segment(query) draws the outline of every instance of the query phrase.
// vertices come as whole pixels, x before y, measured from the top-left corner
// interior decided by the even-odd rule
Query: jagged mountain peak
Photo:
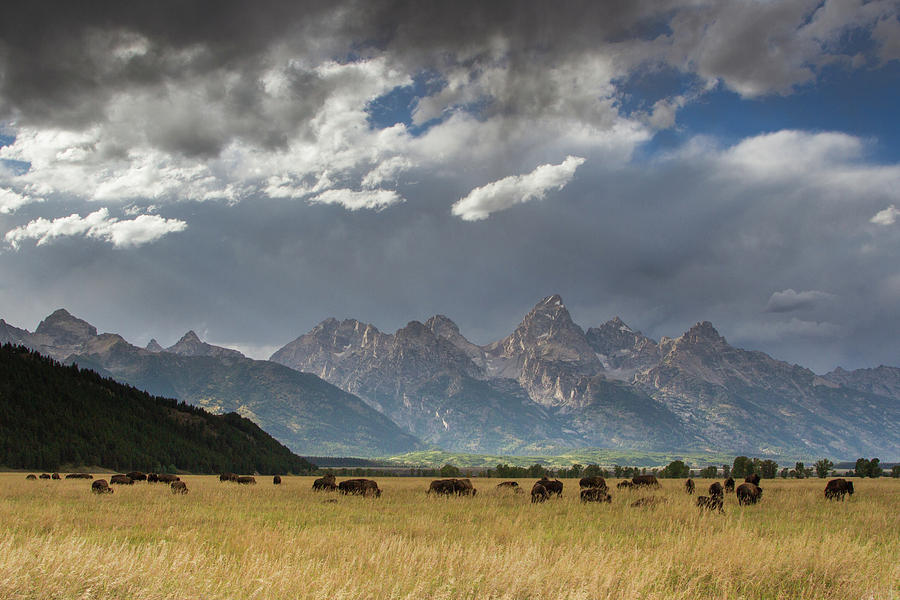
[[[199,337],[193,330],[189,330],[178,342],[165,351],[184,356],[190,356],[243,357],[244,355],[236,350],[212,345],[202,341]]]
[[[150,352],[155,353],[166,351],[158,342],[154,337],[146,346],[145,349]]]
[[[425,322],[425,326],[432,330],[437,335],[441,335],[445,333],[450,334],[459,334],[460,332],[459,328],[454,321],[444,315],[439,314],[431,317]]]
[[[88,341],[97,335],[97,329],[89,323],[72,315],[63,307],[53,312],[38,325],[35,333],[44,335],[51,339],[53,344],[58,346],[75,345]]]
[[[708,342],[728,344],[724,337],[720,335],[710,321],[703,321],[697,323],[681,336],[681,340],[689,341],[694,343],[701,342]]]
[[[190,330],[184,334],[177,344],[196,343],[203,343],[195,331]]]

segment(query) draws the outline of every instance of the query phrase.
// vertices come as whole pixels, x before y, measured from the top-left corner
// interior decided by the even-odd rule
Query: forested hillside
[[[293,453],[252,422],[234,413],[213,415],[199,408],[172,400],[153,396],[76,366],[66,366],[23,347],[6,344],[0,347],[0,465],[10,468],[57,470],[64,466],[94,465],[121,471],[131,470],[162,471],[181,470],[200,473],[231,471],[245,473],[302,473],[310,471],[315,466]]]

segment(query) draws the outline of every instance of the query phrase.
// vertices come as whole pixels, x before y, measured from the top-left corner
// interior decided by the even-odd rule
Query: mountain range
[[[483,346],[470,342],[450,319],[440,314],[387,334],[364,322],[329,318],[275,352],[268,361],[252,360],[233,350],[204,343],[192,331],[166,350],[154,341],[139,349],[115,334],[98,334],[96,328],[60,309],[48,317],[32,333],[0,321],[0,340],[20,343],[58,359],[89,367],[156,394],[169,395],[214,411],[235,411],[251,419],[297,453],[381,455],[429,447],[459,452],[507,454],[541,454],[582,447],[627,448],[650,451],[723,451],[777,456],[900,457],[900,368],[884,366],[847,372],[841,368],[821,376],[761,353],[733,347],[707,322],[699,323],[677,338],[650,339],[617,318],[586,330],[574,323],[560,296],[554,294],[540,301],[508,337]]]

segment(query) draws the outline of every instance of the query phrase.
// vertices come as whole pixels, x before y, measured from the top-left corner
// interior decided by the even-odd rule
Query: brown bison
[[[147,474],[147,482],[150,483],[158,483],[159,481],[159,474],[151,472]]]
[[[339,493],[346,495],[355,495],[381,497],[381,491],[378,487],[376,481],[365,479],[352,479],[343,481],[338,484]]]
[[[580,489],[599,488],[606,489],[607,485],[605,479],[601,476],[596,476],[592,477],[585,477],[580,479],[579,483]]]
[[[538,503],[543,502],[549,499],[550,493],[544,485],[539,481],[533,485],[531,492],[531,503]]]
[[[316,479],[313,484],[312,489],[315,491],[334,491],[338,489],[335,480],[335,476],[332,474],[328,474],[323,477]]]
[[[44,473],[42,473],[38,478],[44,480],[42,479],[50,480],[51,478],[50,474]]]
[[[695,484],[692,479],[690,479],[690,478],[686,480],[684,484],[686,493],[692,496],[695,490]]]
[[[580,496],[582,502],[602,502],[611,503],[611,497],[607,492],[605,487],[596,487],[592,488],[581,489]]]
[[[762,489],[753,483],[745,482],[737,487],[736,492],[738,500],[740,506],[746,505],[755,504],[759,501],[762,495]]]
[[[456,493],[461,496],[466,495],[466,496],[470,495],[474,497],[477,493],[477,491],[474,487],[471,482],[467,477],[463,479],[455,479],[455,484]]]
[[[65,479],[93,479],[93,476],[91,474],[83,473],[70,473],[65,476]]]
[[[637,487],[659,487],[659,483],[657,479],[654,475],[637,475],[632,478],[632,483]]]
[[[442,480],[433,480],[430,484],[429,488],[426,494],[432,494],[449,496],[457,493],[456,490],[455,479],[444,479]]]
[[[257,483],[254,476],[238,476],[236,480],[237,484],[250,485],[254,485]]]
[[[758,486],[760,482],[760,477],[759,475],[754,473],[745,477],[745,482],[747,483],[751,483],[754,485]]]
[[[59,480],[61,479],[59,473],[54,473],[51,475],[51,479],[54,480]]]
[[[735,486],[735,482],[732,477],[728,477],[725,481],[724,486],[724,490],[726,493],[730,493],[734,492]]]
[[[117,475],[113,475],[110,479],[109,483],[112,484],[123,485],[121,484],[127,485],[131,485],[135,482],[126,475],[118,474]]]
[[[26,480],[37,480],[37,478],[34,474],[30,474],[26,476]]]
[[[170,486],[173,494],[184,494],[188,493],[188,489],[184,481],[175,481],[171,482]]]
[[[724,513],[723,504],[723,498],[719,496],[712,497],[704,496],[698,496],[696,506],[702,509],[712,511],[716,510],[721,513]]]
[[[172,474],[157,474],[157,481],[160,483],[166,483],[170,484],[175,481],[180,481],[180,477],[176,475]]]
[[[238,475],[231,473],[222,473],[219,477],[220,482],[237,482]]]
[[[92,482],[91,487],[92,492],[98,494],[109,493],[113,493],[114,489],[110,488],[107,481],[103,479],[99,479]]]
[[[140,471],[133,471],[126,473],[126,476],[135,481],[146,481],[148,477],[146,474]]]
[[[282,480],[280,476],[278,475],[274,475],[273,478],[273,484],[276,485],[280,485],[282,482]]]
[[[617,489],[627,489],[634,488],[635,484],[630,481],[626,480],[621,482],[616,485]]]
[[[826,499],[843,501],[846,494],[850,494],[852,496],[854,492],[853,483],[841,478],[830,480],[826,485],[824,493]]]
[[[539,481],[547,490],[551,494],[555,494],[559,497],[561,497],[563,490],[563,483],[558,480],[559,479],[550,480],[545,476]]]
[[[724,492],[722,484],[718,482],[715,482],[709,486],[708,491],[708,495],[713,498],[717,497],[722,498],[724,497]]]

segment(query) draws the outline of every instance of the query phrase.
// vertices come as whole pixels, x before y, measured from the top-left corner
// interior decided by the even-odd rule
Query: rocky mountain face
[[[132,345],[117,334],[97,334],[96,328],[60,309],[43,321],[34,333],[0,322],[0,341],[22,344],[64,362],[75,363],[157,395],[176,398],[215,413],[235,412],[252,420],[296,453],[305,455],[368,456],[398,453],[424,448],[419,440],[358,398],[311,374],[299,372],[271,362],[248,359],[237,351],[206,344],[191,331],[166,351],[151,342],[151,349],[142,349]]]
[[[883,368],[878,374],[835,372],[823,378],[805,368],[731,346],[708,321],[699,323],[677,338],[650,339],[616,318],[586,331],[574,323],[560,296],[555,295],[542,299],[507,338],[481,347],[467,340],[452,321],[441,314],[388,335],[358,321],[329,319],[275,353],[270,359],[298,370],[312,372],[361,398],[426,441],[449,449],[494,452],[565,446],[596,446],[669,450],[673,448],[779,454],[806,454],[841,457],[868,454],[900,456],[900,369]],[[496,435],[483,435],[489,423]]]

